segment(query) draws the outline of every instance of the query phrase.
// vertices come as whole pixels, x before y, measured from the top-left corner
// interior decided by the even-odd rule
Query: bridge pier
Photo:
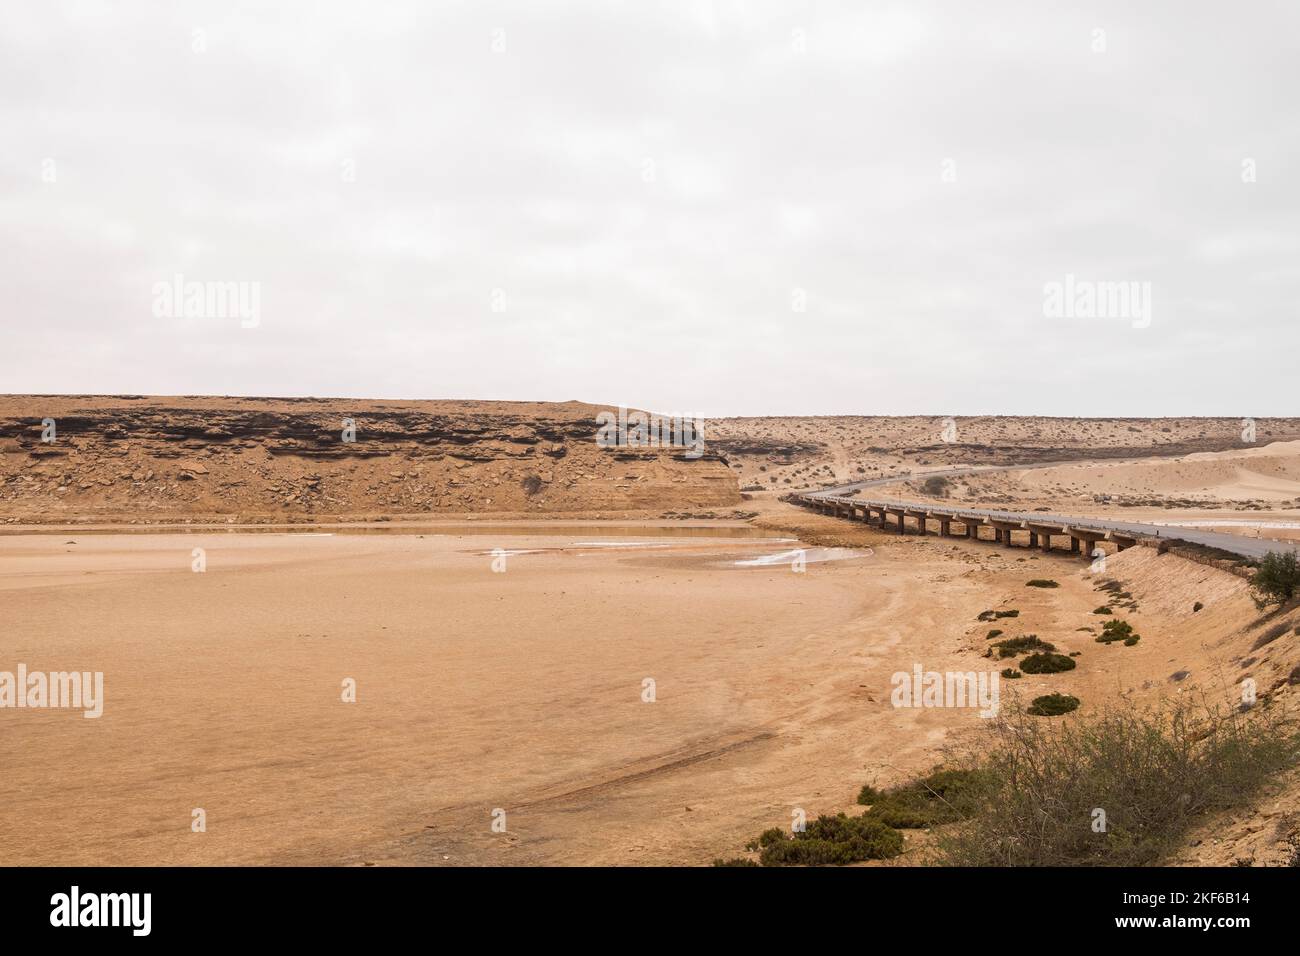
[[[1045,553],[1051,551],[1053,535],[1064,533],[1062,529],[1054,526],[1034,525],[1029,527],[1031,534],[1030,545],[1039,547]]]
[[[996,532],[995,541],[1007,547],[1013,547],[1014,543],[1012,537],[1012,533],[1018,526],[1014,524],[1003,522],[993,521],[992,524]]]

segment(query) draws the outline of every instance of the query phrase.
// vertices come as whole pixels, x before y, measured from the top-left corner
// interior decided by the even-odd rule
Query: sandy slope
[[[709,422],[710,445],[725,455],[746,489],[799,490],[938,467],[968,464],[1007,464],[1078,460],[1109,460],[1157,455],[1167,457],[1300,439],[1300,418],[1255,420],[1253,442],[1243,439],[1243,419],[1174,418],[1160,419],[1077,419],[1004,416],[948,417],[936,416],[901,417],[845,416],[717,419]]]
[[[939,493],[929,487],[922,476],[880,486],[880,495],[937,500],[1010,510],[1046,511],[1188,527],[1201,527],[1245,536],[1300,539],[1300,442],[1289,441],[1248,448],[1174,456],[1091,461],[1054,466],[990,471],[948,479]]]

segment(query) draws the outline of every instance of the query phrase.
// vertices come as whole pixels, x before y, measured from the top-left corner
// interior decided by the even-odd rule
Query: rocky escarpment
[[[722,458],[706,446],[698,458],[679,448],[601,448],[596,443],[598,407],[579,403],[405,402],[299,399],[8,396],[0,399],[0,521],[55,522],[85,517],[132,518],[226,515],[243,519],[481,512],[537,513],[711,507],[739,503],[738,484]]]

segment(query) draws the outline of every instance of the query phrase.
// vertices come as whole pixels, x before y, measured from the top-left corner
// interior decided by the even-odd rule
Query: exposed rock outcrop
[[[0,399],[0,521],[45,522],[84,518],[169,518],[211,515],[255,517],[393,515],[436,513],[621,511],[726,506],[741,501],[734,475],[706,442],[702,456],[691,458],[683,448],[601,448],[596,443],[598,406],[579,403],[411,402],[320,399],[85,397],[8,396]]]

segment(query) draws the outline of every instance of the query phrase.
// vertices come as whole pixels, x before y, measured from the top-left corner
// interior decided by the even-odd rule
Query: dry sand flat
[[[888,706],[889,674],[920,659],[929,667],[971,660],[961,634],[985,602],[990,570],[973,579],[948,553],[886,543],[867,558],[790,568],[734,568],[731,559],[789,548],[779,542],[672,540],[673,548],[574,547],[575,540],[533,535],[499,540],[500,547],[540,552],[511,557],[505,574],[492,573],[485,537],[198,535],[21,536],[0,539],[0,583],[12,612],[0,640],[0,661],[42,669],[103,670],[106,713],[95,721],[67,711],[1,710],[0,762],[13,770],[0,788],[0,857],[9,863],[275,863],[700,862],[735,848],[751,831],[787,819],[793,805],[817,812],[837,806],[864,772],[901,774],[927,766],[949,728],[977,720],[969,711],[895,711]],[[208,832],[190,833],[191,810],[207,811]],[[357,680],[358,703],[339,700],[345,677]],[[206,548],[208,571],[190,571],[195,546]],[[507,833],[491,832],[491,811],[506,809]],[[655,703],[640,699],[647,676],[657,683]],[[915,601],[917,583],[930,582],[933,601]]]
[[[1144,640],[1135,648],[1102,647],[1076,628],[1094,624],[1095,583],[1077,561],[957,543],[893,538],[819,516],[790,512],[772,516],[773,540],[652,537],[645,544],[575,535],[33,535],[0,538],[0,584],[11,612],[0,636],[0,667],[104,670],[105,715],[94,721],[66,711],[1,710],[0,763],[11,769],[0,786],[0,858],[9,863],[406,863],[700,863],[735,851],[760,829],[787,822],[794,806],[813,813],[843,809],[863,781],[891,783],[932,765],[951,736],[978,734],[981,721],[969,710],[897,710],[889,705],[890,676],[898,670],[977,670],[1006,665],[981,658],[989,625],[974,620],[987,607],[1018,607],[1008,634],[1035,632],[1083,655],[1074,673],[1016,681],[1019,694],[1070,691],[1092,705],[1124,695],[1153,700],[1212,680],[1252,635],[1228,639],[1245,613],[1241,579],[1139,548],[1111,560],[1142,605],[1133,618]],[[791,569],[733,566],[737,559],[789,549],[779,538],[793,529],[812,542],[871,548],[870,556]],[[503,575],[491,572],[491,548],[515,550]],[[207,811],[208,832],[190,833],[191,810]],[[1056,591],[1025,588],[1028,577],[1058,578]],[[357,703],[341,702],[341,681],[357,680]],[[206,548],[208,571],[190,571],[195,546]],[[490,830],[495,808],[506,810],[506,833]],[[656,680],[656,702],[641,701],[646,677]],[[1168,675],[1184,668],[1195,678],[1174,685]]]

